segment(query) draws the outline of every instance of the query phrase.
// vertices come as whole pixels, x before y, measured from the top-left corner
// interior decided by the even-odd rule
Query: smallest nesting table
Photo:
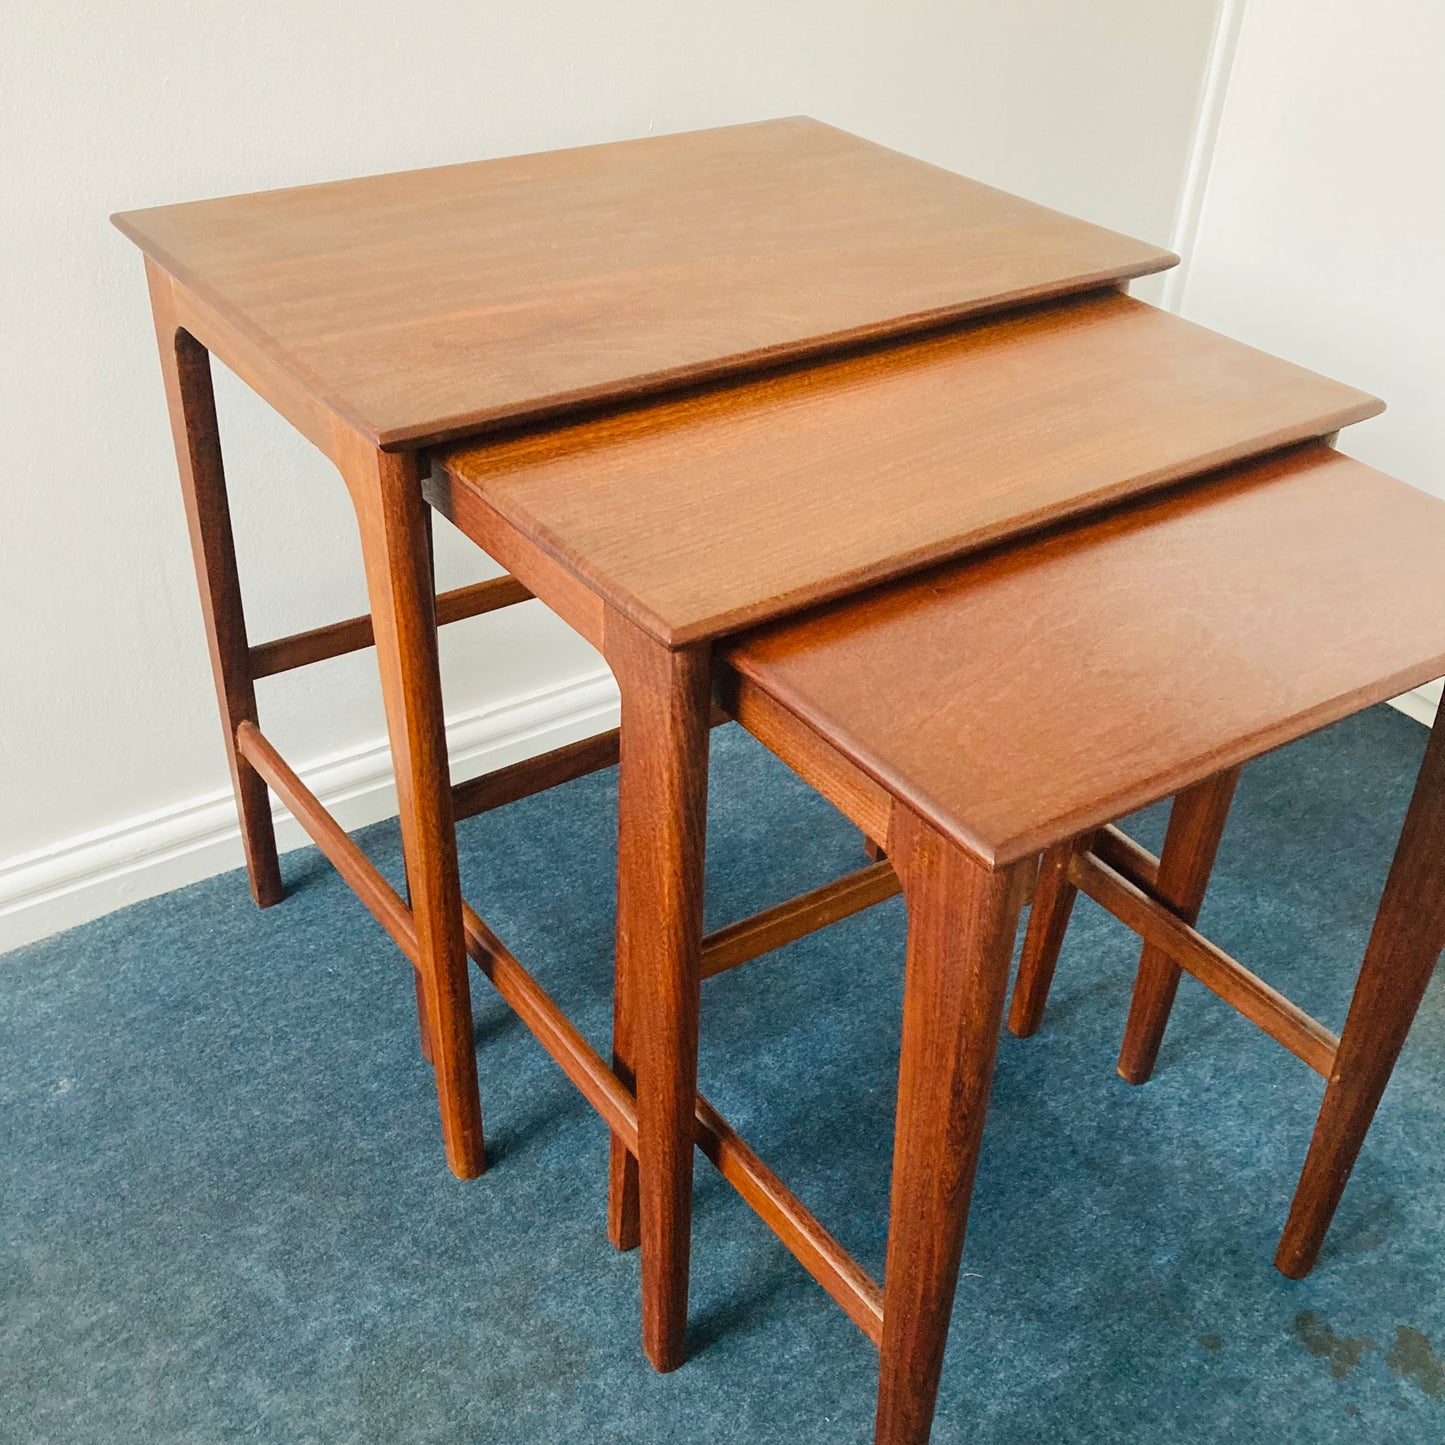
[[[1079,881],[1122,918],[1189,961],[1200,978],[1328,1078],[1328,1088],[1281,1252],[1281,1267],[1300,1274],[1312,1263],[1445,940],[1445,727],[1433,730],[1342,1036],[1336,1038],[1182,923],[1156,885],[1162,865],[1106,825],[1156,799],[1228,779],[1249,759],[1445,672],[1445,581],[1431,564],[1445,544],[1445,503],[1315,445],[1120,512],[768,628],[733,645],[722,658],[719,693],[729,713],[888,850],[908,905],[908,940],[886,1275],[882,1291],[798,1203],[779,1228],[775,1199],[760,1211],[881,1349],[878,1445],[921,1445],[929,1436],[1020,907],[1041,849],[1083,858]]]

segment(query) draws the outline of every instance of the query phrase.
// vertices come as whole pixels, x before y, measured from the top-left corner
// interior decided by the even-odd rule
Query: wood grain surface
[[[869,775],[985,862],[998,867],[1117,817],[1445,672],[1445,503],[1317,444],[1101,517],[762,631],[730,648],[727,660],[747,690],[765,692]]]
[[[121,231],[331,411],[383,447],[420,445],[607,396],[628,395],[871,336],[891,335],[970,312],[1127,279],[1175,264],[1169,252],[1065,216],[802,117],[152,208],[113,217]]]
[[[983,545],[1005,535],[1286,444],[1320,436],[1383,409],[1378,400],[1111,291],[867,352],[576,424],[444,452],[429,482],[429,495],[463,530],[480,502],[534,540],[639,626],[673,646],[749,626]]]

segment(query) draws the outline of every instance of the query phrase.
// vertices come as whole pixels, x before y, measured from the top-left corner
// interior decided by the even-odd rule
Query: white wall
[[[1198,230],[1183,289],[1183,312],[1213,327],[1377,394],[1389,403],[1385,415],[1344,432],[1340,448],[1415,485],[1445,495],[1445,49],[1445,10],[1431,0],[1250,0],[1245,6]],[[1412,711],[1429,720],[1422,700]]]
[[[240,860],[138,256],[105,219],[117,209],[801,112],[1158,243],[1172,240],[1217,0],[1017,0],[791,0],[696,6],[669,0],[565,0],[544,6],[452,0],[412,7],[381,0],[261,0],[239,7],[174,0],[8,0],[0,53],[1,446],[7,459],[0,505],[0,948]],[[252,637],[258,640],[365,610],[353,521],[342,489],[323,463],[244,389],[223,375],[217,384]],[[531,605],[448,630],[443,647],[447,705],[469,768],[493,764],[603,723],[611,686],[597,658]],[[383,723],[367,653],[259,684],[264,725],[294,761],[334,760],[311,775],[352,824],[387,812]],[[483,566],[456,534],[440,539],[441,585],[457,585]],[[1335,368],[1372,385],[1363,367]]]

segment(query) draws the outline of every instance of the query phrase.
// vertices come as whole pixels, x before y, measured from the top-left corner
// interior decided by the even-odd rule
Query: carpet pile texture
[[[699,1155],[690,1362],[666,1378],[645,1366],[638,1345],[637,1260],[605,1242],[605,1128],[479,975],[472,982],[490,1172],[464,1185],[445,1171],[430,1076],[417,1051],[410,970],[319,854],[286,856],[287,901],[258,912],[239,872],[217,877],[17,951],[0,961],[0,1442],[167,1442],[863,1442],[870,1439],[877,1365],[872,1348]],[[1125,929],[1081,899],[1042,1032],[1002,1044],[934,1437],[946,1443],[1445,1441],[1445,986],[1432,987],[1313,1277],[1290,1283],[1270,1263],[1321,1095],[1323,1081],[1187,979],[1152,1083],[1131,1089],[1113,1074],[1137,950]],[[904,918],[897,900],[705,984],[702,1084],[713,1101],[876,1275],[883,1266]],[[1408,718],[1377,708],[1247,768],[1200,926],[1332,1027],[1340,1025],[1426,734]],[[604,772],[461,826],[467,896],[599,1046],[608,1031],[616,778]],[[707,918],[714,927],[862,865],[859,835],[748,738],[729,727],[714,735]],[[401,870],[395,825],[378,825],[361,840],[394,880]],[[1155,808],[1133,825],[1156,848],[1164,816]]]

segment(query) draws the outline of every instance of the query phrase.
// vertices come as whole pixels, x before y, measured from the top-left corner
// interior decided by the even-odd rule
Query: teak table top
[[[731,649],[730,664],[990,866],[1010,863],[1445,673],[1445,503],[1320,445],[1310,445],[1084,523],[762,630]]]
[[[730,633],[1127,495],[1336,430],[1383,409],[1376,399],[1109,290],[918,339],[563,426],[461,447],[437,457],[432,499],[466,531],[468,507],[485,504],[559,560],[611,605],[670,647]]]
[[[843,341],[889,336],[969,313],[1136,277],[1175,264],[1169,252],[1057,213],[803,117],[139,210],[112,218],[152,259],[325,406],[381,448],[420,446],[602,398],[623,397],[834,347]]]

